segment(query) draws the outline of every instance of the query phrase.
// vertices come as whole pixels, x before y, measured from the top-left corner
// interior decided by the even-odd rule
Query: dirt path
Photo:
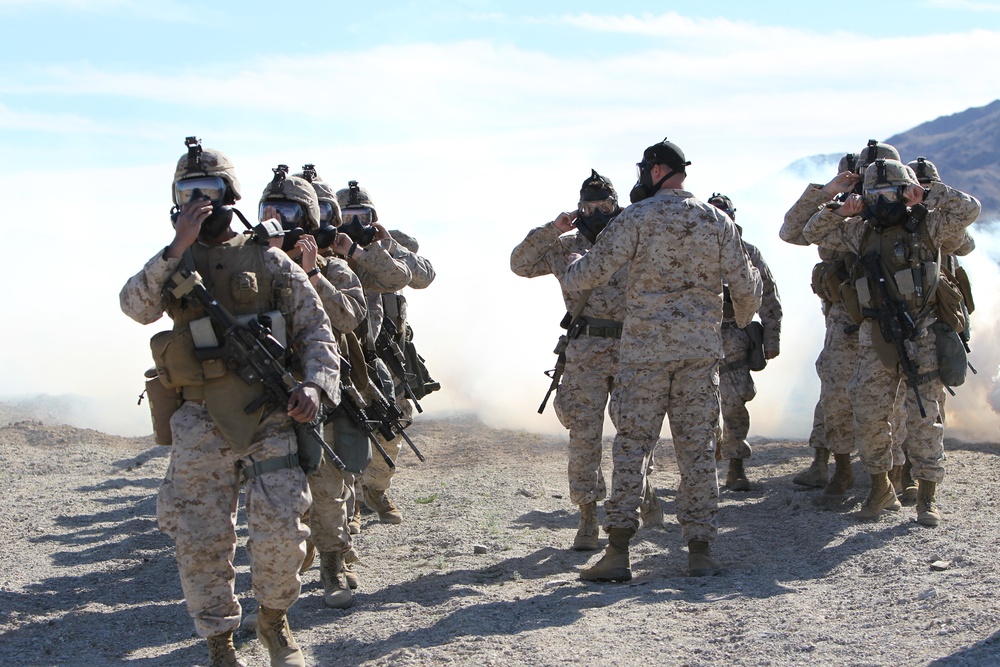
[[[655,484],[669,514],[666,529],[642,529],[633,549],[634,580],[628,585],[583,584],[575,574],[594,555],[569,551],[577,520],[566,491],[564,442],[560,439],[488,428],[470,419],[418,422],[411,431],[429,460],[424,464],[403,455],[393,492],[404,513],[403,525],[387,527],[367,516],[359,539],[361,587],[352,610],[326,610],[316,568],[305,574],[302,597],[290,613],[291,624],[311,663],[318,665],[914,665],[1000,665],[1000,511],[1000,445],[949,442],[948,478],[940,491],[945,520],[938,530],[918,527],[911,507],[872,524],[858,524],[843,511],[816,507],[813,492],[797,489],[789,480],[809,459],[802,442],[758,442],[748,468],[755,490],[739,495],[724,492],[716,552],[727,568],[723,575],[706,579],[689,578],[672,500],[677,477],[668,442],[661,443]],[[205,651],[183,607],[171,542],[155,528],[155,493],[169,453],[146,439],[121,438],[92,431],[23,420],[0,427],[0,634],[3,665],[204,665]],[[248,632],[236,637],[240,653],[250,665],[267,665],[266,653]],[[237,587],[248,611],[253,609],[242,528]],[[856,506],[868,490],[862,481],[850,497]],[[943,572],[930,568],[935,560],[951,563]]]

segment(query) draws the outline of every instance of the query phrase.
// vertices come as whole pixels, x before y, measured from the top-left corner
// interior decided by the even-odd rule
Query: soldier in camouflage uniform
[[[639,165],[640,178],[631,195],[633,202],[602,234],[585,257],[573,256],[562,285],[573,292],[606,284],[621,267],[629,266],[626,288],[626,311],[609,412],[617,430],[613,448],[614,465],[611,495],[605,503],[605,525],[610,542],[601,560],[580,574],[583,580],[630,581],[629,542],[637,530],[646,461],[657,440],[665,415],[669,420],[681,480],[676,497],[678,519],[689,548],[688,568],[691,576],[715,575],[722,569],[709,548],[717,533],[718,484],[715,455],[720,422],[719,361],[723,355],[721,330],[724,284],[728,284],[737,325],[746,326],[760,305],[762,285],[758,271],[749,262],[734,224],[725,214],[682,189],[689,163],[676,145],[666,140],[647,148]]]
[[[569,430],[568,465],[570,500],[580,508],[579,526],[573,544],[574,550],[591,551],[600,548],[597,502],[605,498],[606,486],[601,466],[604,416],[617,363],[619,342],[625,311],[626,266],[618,270],[606,284],[585,292],[561,291],[570,318],[578,313],[568,334],[572,339],[567,341],[565,351],[565,368],[553,403],[559,420]],[[554,221],[532,230],[511,254],[510,267],[515,274],[529,278],[553,274],[562,283],[570,253],[582,253],[591,248],[598,235],[621,210],[611,181],[592,170],[592,174],[582,184],[577,209],[570,213],[560,213]],[[647,477],[642,512],[643,524],[662,522],[662,511]]]
[[[319,469],[308,477],[313,500],[309,514],[312,542],[320,555],[320,573],[325,605],[332,608],[347,608],[354,602],[348,575],[354,572],[344,560],[356,559],[347,525],[348,517],[345,478],[350,478],[353,489],[353,474],[339,469],[325,460]],[[303,268],[320,297],[337,341],[352,333],[366,316],[366,304],[361,282],[343,259],[321,256],[315,236],[306,232],[287,253]],[[341,221],[340,209],[332,190],[318,175],[312,165],[305,165],[301,173],[282,179],[275,178],[265,189],[260,200],[260,219],[279,217],[286,231],[299,227],[310,233],[322,226],[338,226]],[[330,445],[337,446],[337,436],[343,437],[343,431],[335,434],[334,421],[324,426],[324,438]],[[344,234],[336,234],[331,248],[346,252],[352,241]]]
[[[281,252],[252,242],[229,228],[233,204],[241,195],[231,162],[220,151],[204,150],[192,139],[175,172],[173,193],[178,212],[173,240],[126,283],[120,294],[122,311],[143,325],[155,322],[166,312],[174,322],[173,331],[157,334],[152,342],[161,383],[176,390],[183,402],[171,418],[172,449],[169,466],[158,495],[157,510],[160,528],[175,540],[178,567],[188,609],[198,634],[208,639],[211,665],[241,665],[232,645],[232,632],[240,623],[241,607],[234,593],[237,501],[243,483],[249,532],[252,539],[251,570],[254,593],[261,607],[257,636],[268,649],[272,665],[304,665],[303,655],[288,627],[286,611],[300,595],[299,571],[309,530],[299,520],[311,502],[306,477],[297,460],[297,444],[291,421],[311,422],[324,399],[336,403],[339,399],[338,349],[319,298],[304,271]],[[197,303],[173,297],[172,278],[182,263],[199,272],[212,295],[236,316],[280,312],[286,322],[288,344],[296,350],[304,382],[293,392],[290,402],[264,416],[264,407],[249,416],[243,409],[263,392],[260,383],[249,386],[216,359],[201,360],[194,355],[197,336],[191,323],[205,314]]]
[[[381,330],[384,316],[383,295],[392,295],[408,285],[419,290],[426,287],[435,279],[435,272],[429,261],[400,245],[378,221],[378,215],[371,197],[364,187],[357,187],[354,202],[351,188],[339,189],[336,194],[344,219],[345,228],[357,225],[370,228],[374,235],[369,243],[363,246],[364,251],[380,257],[381,267],[379,271],[362,270],[356,271],[365,290],[368,312],[366,322],[359,334],[369,359],[381,376],[389,376],[389,371],[381,360],[376,359],[374,342]],[[401,513],[388,494],[393,472],[381,457],[375,457],[364,473],[355,480],[355,498],[359,495],[370,509],[376,512],[383,523],[398,524],[402,521]],[[401,435],[389,440],[377,434],[380,443],[393,461],[397,458],[402,440]],[[408,400],[397,400],[395,385],[386,400],[395,401],[407,420],[413,412]],[[361,531],[360,514],[360,503],[355,501],[349,529],[355,533]],[[354,243],[345,255],[351,265],[362,249],[361,245]]]
[[[793,482],[800,485],[823,488],[823,499],[829,502],[838,502],[854,484],[854,475],[850,457],[855,446],[853,414],[846,388],[857,358],[857,325],[849,316],[841,298],[839,285],[847,276],[848,253],[819,247],[820,262],[813,269],[812,288],[822,300],[826,327],[823,348],[815,364],[820,381],[820,395],[815,412],[813,430],[810,438],[815,454],[809,469],[795,476]],[[838,166],[838,175],[826,185],[810,184],[786,214],[779,234],[782,240],[797,245],[810,245],[802,231],[812,215],[822,206],[838,196],[856,190],[862,178],[857,171],[880,157],[899,158],[898,152],[890,145],[871,140],[859,153],[849,153],[842,158]],[[832,452],[836,466],[833,477],[828,476],[828,462]],[[816,417],[822,418],[822,430],[815,426]]]
[[[746,440],[750,425],[750,416],[745,404],[757,395],[748,360],[753,343],[747,329],[738,327],[733,316],[732,304],[726,289],[722,330],[724,358],[720,367],[720,391],[723,422],[723,432],[720,444],[721,458],[729,460],[726,486],[732,491],[749,491],[751,487],[745,473],[743,460],[751,456],[752,451]],[[777,357],[780,350],[780,332],[782,313],[779,295],[772,275],[758,248],[744,240],[743,245],[752,264],[758,269],[763,283],[762,304],[758,315],[763,331],[762,347],[765,361]],[[734,222],[736,209],[729,197],[716,193],[707,201],[726,213]],[[735,226],[742,240],[742,227]]]
[[[937,182],[926,190],[919,185],[912,170],[896,160],[879,159],[865,169],[863,196],[853,193],[843,203],[822,207],[802,230],[806,239],[823,247],[856,254],[858,262],[850,275],[857,292],[857,317],[861,317],[858,358],[848,387],[856,426],[856,440],[872,482],[871,490],[857,516],[862,519],[876,519],[884,509],[899,509],[899,502],[887,475],[894,464],[890,425],[893,402],[898,390],[907,392],[907,449],[918,484],[917,523],[937,527],[941,517],[936,501],[936,487],[944,477],[943,418],[940,407],[944,391],[939,369],[937,318],[941,255],[955,252],[966,240],[966,228],[974,222],[981,208],[977,199]],[[911,374],[903,371],[906,358],[916,367]],[[892,318],[904,308],[909,318]],[[898,326],[889,333],[889,319]],[[906,355],[899,352],[899,340]]]

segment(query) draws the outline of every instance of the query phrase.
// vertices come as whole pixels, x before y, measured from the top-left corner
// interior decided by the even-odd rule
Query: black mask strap
[[[244,224],[251,232],[254,228],[244,215],[240,211],[234,207],[232,207],[232,210],[235,214]]]
[[[846,162],[847,170],[854,173],[857,169],[857,157],[852,153],[846,155]]]

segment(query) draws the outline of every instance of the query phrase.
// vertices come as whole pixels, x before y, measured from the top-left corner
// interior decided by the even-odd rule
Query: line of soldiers
[[[629,208],[620,208],[612,183],[594,171],[583,183],[577,208],[532,231],[511,255],[511,269],[520,276],[554,275],[559,280],[567,310],[552,385],[558,418],[569,430],[570,499],[581,508],[574,550],[597,550],[600,546],[596,503],[607,495],[601,465],[603,416],[606,406],[617,430],[612,451],[614,469],[611,494],[604,503],[608,545],[602,558],[579,575],[585,580],[622,582],[632,579],[628,547],[639,526],[662,524],[662,509],[649,481],[655,445],[664,416],[668,415],[681,479],[677,495],[678,519],[689,548],[689,572],[696,577],[722,571],[709,546],[715,536],[718,495],[715,459],[728,459],[727,485],[732,492],[750,490],[743,462],[749,456],[747,403],[756,393],[750,373],[778,355],[782,309],[773,278],[758,249],[743,240],[731,199],[715,192],[706,205],[682,188],[688,163],[678,146],[666,140],[645,150]],[[817,366],[822,385],[810,441],[817,454],[809,469],[794,477],[794,483],[823,489],[824,502],[841,499],[854,482],[849,453],[857,448],[871,477],[871,491],[856,516],[873,520],[884,510],[900,510],[897,494],[917,506],[919,524],[936,527],[941,519],[934,492],[943,477],[944,389],[964,382],[972,301],[969,280],[955,258],[975,248],[967,230],[981,209],[975,198],[942,184],[934,164],[922,157],[904,166],[893,147],[873,141],[860,153],[843,158],[837,176],[825,186],[810,185],[786,216],[780,237],[793,244],[819,246],[821,259],[813,273],[813,288],[823,299],[828,332]],[[831,478],[827,468],[831,451],[837,466]]]
[[[335,192],[309,164],[296,174],[279,164],[259,201],[259,223],[253,226],[234,206],[242,190],[230,159],[191,136],[176,168],[172,185],[174,238],[121,289],[122,312],[144,325],[169,315],[173,329],[154,335],[151,345],[156,368],[147,373],[147,386],[158,443],[172,445],[169,466],[157,497],[158,526],[175,541],[178,567],[187,607],[199,635],[207,639],[211,666],[242,665],[231,640],[243,613],[234,591],[237,504],[241,487],[245,492],[251,578],[260,612],[250,620],[273,665],[305,665],[304,657],[289,628],[286,612],[299,596],[302,576],[318,550],[325,605],[336,608],[350,607],[359,578],[351,565],[359,559],[350,537],[361,530],[360,497],[386,523],[399,523],[403,517],[388,494],[398,453],[412,415],[412,403],[437,388],[412,345],[403,287],[426,288],[435,278],[434,270],[410,236],[383,228],[368,192],[354,182]],[[248,228],[243,234],[230,227],[235,214]]]

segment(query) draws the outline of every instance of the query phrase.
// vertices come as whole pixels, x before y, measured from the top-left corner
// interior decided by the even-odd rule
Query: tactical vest
[[[861,241],[859,257],[867,257],[873,253],[878,255],[886,282],[889,298],[896,302],[904,302],[914,320],[928,313],[935,306],[940,275],[940,250],[932,246],[925,220],[910,218],[911,223],[916,222],[911,232],[904,224],[885,228],[867,227]],[[859,262],[854,265],[856,278],[855,283],[858,293],[858,301],[864,315],[864,310],[877,310],[883,305],[881,292],[873,277],[864,272],[863,263]]]
[[[191,324],[206,317],[205,311],[193,300],[174,298],[170,296],[166,311],[173,321],[173,330],[155,335],[151,341],[154,360],[164,386],[181,389],[185,400],[202,400],[213,420],[238,455],[246,452],[260,423],[264,406],[249,415],[243,409],[264,392],[261,384],[247,385],[227,365],[221,345],[217,348],[196,347]],[[206,288],[221,305],[234,316],[249,315],[260,316],[271,311],[279,311],[287,322],[291,292],[289,275],[272,276],[265,263],[265,247],[249,242],[246,235],[238,235],[217,247],[194,244],[180,261],[194,268],[201,276]],[[213,327],[215,335],[221,344],[221,332]]]

